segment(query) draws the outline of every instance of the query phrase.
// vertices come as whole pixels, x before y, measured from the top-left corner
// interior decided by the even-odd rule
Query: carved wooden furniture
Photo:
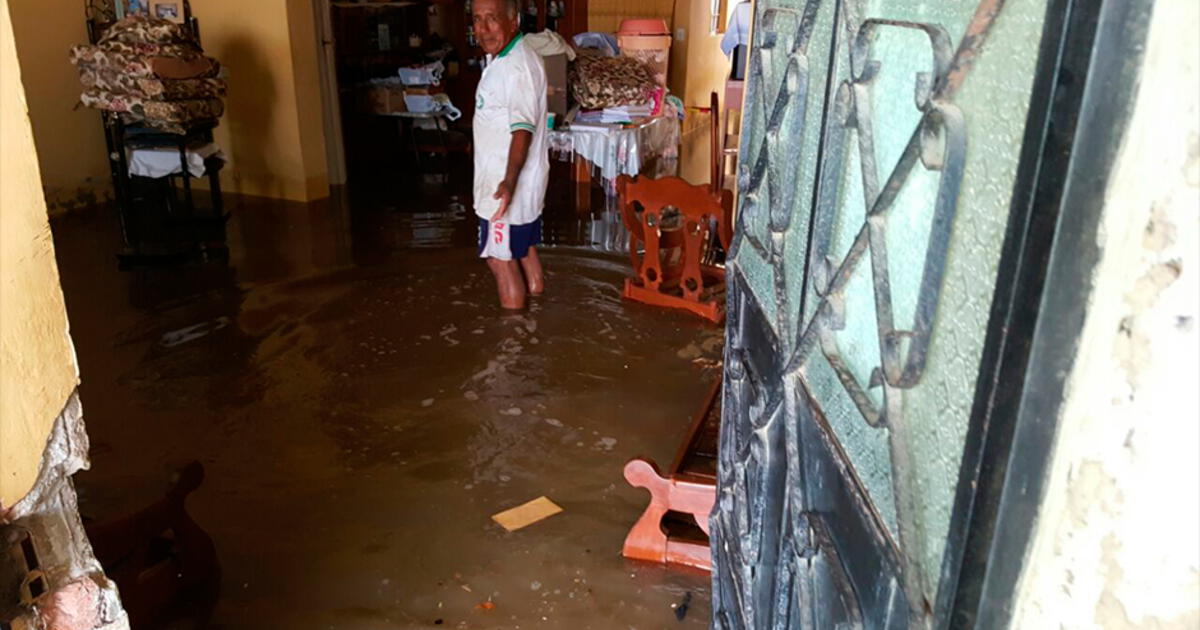
[[[711,570],[711,555],[707,536],[709,529],[708,521],[716,496],[716,461],[721,409],[721,381],[719,377],[708,392],[700,409],[693,419],[683,443],[665,477],[660,472],[654,462],[643,458],[632,459],[624,467],[624,476],[631,485],[648,489],[651,495],[649,504],[626,538],[622,555],[633,559],[682,565],[704,570]],[[669,520],[672,512],[692,517],[704,536],[684,536],[668,533],[664,519]]]
[[[732,235],[732,194],[726,190],[713,191],[709,185],[693,185],[678,177],[651,179],[621,177],[616,181],[623,219],[629,234],[630,257],[637,277],[626,280],[623,297],[654,305],[688,310],[715,323],[724,321],[724,269],[703,263],[716,235],[724,250],[728,251]]]

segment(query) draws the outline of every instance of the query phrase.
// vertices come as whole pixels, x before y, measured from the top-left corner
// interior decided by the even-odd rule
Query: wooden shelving
[[[331,3],[332,6],[338,8],[362,8],[407,7],[416,6],[423,3],[407,0],[392,2],[375,1],[367,2],[354,2],[346,0]]]

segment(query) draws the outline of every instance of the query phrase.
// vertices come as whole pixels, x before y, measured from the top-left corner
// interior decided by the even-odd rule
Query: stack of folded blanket
[[[217,76],[220,70],[219,62],[206,56],[196,41],[185,28],[172,22],[143,15],[136,15],[124,19],[108,28],[95,46],[74,46],[70,53],[71,63],[76,66],[85,89],[80,99],[85,106],[119,113],[126,123],[143,125],[167,132],[180,133],[195,125],[215,122],[224,112],[225,81]]]
[[[654,91],[658,86],[649,67],[636,58],[623,56],[609,57],[596,54],[589,49],[581,49],[570,70],[570,87],[576,103],[585,109],[600,109],[631,105],[641,105],[653,99]]]

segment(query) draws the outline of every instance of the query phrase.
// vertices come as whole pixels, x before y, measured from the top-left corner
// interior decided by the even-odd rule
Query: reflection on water
[[[391,231],[391,241],[395,246],[411,248],[437,248],[463,244],[462,235],[469,230],[464,225],[468,218],[468,210],[461,202],[452,201],[441,210],[414,212],[394,211],[383,213],[379,227],[382,231]]]
[[[152,551],[138,566],[185,578],[163,609],[147,595],[145,610],[189,612],[200,627],[231,629],[366,627],[368,619],[396,628],[434,627],[705,627],[707,614],[707,578],[627,563],[613,552],[645,506],[644,492],[620,482],[621,465],[634,454],[670,457],[687,426],[653,419],[685,418],[708,385],[695,356],[717,361],[722,331],[686,315],[624,302],[619,288],[629,271],[628,238],[616,204],[599,189],[554,177],[545,210],[546,269],[551,290],[520,317],[498,317],[490,273],[472,254],[478,225],[462,179],[440,188],[396,184],[373,195],[341,193],[310,204],[230,197],[229,263],[162,268],[121,274],[110,263],[120,227],[108,211],[74,215],[54,221],[56,248],[79,357],[92,443],[93,469],[77,477],[81,509],[119,538],[103,541],[103,528],[91,527],[100,556],[118,557],[129,525],[166,515],[129,543]],[[489,515],[542,494],[567,501],[568,516],[543,522],[518,537],[496,533]],[[195,471],[162,502],[162,473],[195,458],[212,478],[180,510],[182,491],[197,486]],[[693,592],[692,612],[682,624],[669,606]],[[211,625],[205,625],[218,579],[222,586]],[[482,601],[494,602],[504,616],[483,617]]]
[[[375,254],[397,250],[473,246],[478,240],[478,224],[468,195],[453,194],[461,185],[455,187],[453,179],[445,188],[420,188],[404,193],[397,191],[384,197],[350,194],[335,198],[334,205],[351,206],[353,246],[359,260],[366,251]],[[599,185],[576,184],[567,177],[551,177],[543,218],[543,239],[546,246],[580,247],[611,254],[623,255],[628,249],[628,233],[623,224],[617,198],[608,196]]]
[[[586,214],[582,216],[547,213],[544,219],[544,239],[547,246],[567,246],[582,247],[605,253],[623,254],[628,251],[628,231],[625,227],[615,200],[604,209]]]

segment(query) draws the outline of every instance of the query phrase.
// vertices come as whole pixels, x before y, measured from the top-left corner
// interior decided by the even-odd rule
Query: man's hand
[[[502,220],[507,212],[512,199],[515,186],[506,181],[502,181],[498,186],[492,198],[500,201],[499,207],[497,211],[491,218],[492,223]]]
[[[512,132],[505,175],[492,197],[500,201],[499,208],[492,218],[493,222],[501,220],[506,214],[518,185],[518,179],[525,163],[533,137],[533,133],[526,129],[519,129]]]

